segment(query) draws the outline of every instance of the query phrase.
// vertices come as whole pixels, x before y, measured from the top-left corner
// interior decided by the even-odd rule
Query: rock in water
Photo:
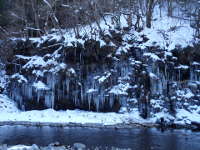
[[[73,146],[74,149],[77,150],[86,150],[86,145],[85,145],[81,143],[74,143]]]

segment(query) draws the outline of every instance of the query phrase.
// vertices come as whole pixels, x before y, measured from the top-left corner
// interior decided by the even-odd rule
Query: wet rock
[[[50,146],[60,146],[62,145],[58,142],[53,142],[55,143],[51,143]]]
[[[0,87],[0,94],[2,94],[4,90],[4,88]]]
[[[33,144],[31,148],[31,150],[40,150],[39,146],[38,146],[35,144]]]
[[[199,131],[200,131],[200,122],[196,122],[195,121],[191,122],[191,124],[192,130]]]
[[[86,150],[86,145],[85,145],[81,143],[74,143],[73,146],[74,150]]]

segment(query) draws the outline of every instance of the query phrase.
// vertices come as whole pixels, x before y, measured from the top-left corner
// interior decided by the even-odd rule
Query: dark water
[[[117,130],[113,129],[104,129],[82,128],[67,128],[45,127],[40,128],[36,127],[12,126],[2,126],[0,129],[0,144],[6,144],[11,145],[22,144],[29,145],[36,144],[42,146],[46,146],[51,143],[57,141],[64,145],[72,145],[73,143],[80,142],[85,144],[90,148],[98,146],[103,147],[107,147],[130,148],[136,150],[196,150],[200,150],[200,132],[194,132],[187,130],[167,130],[163,132],[157,129],[133,128],[135,129],[121,129]]]

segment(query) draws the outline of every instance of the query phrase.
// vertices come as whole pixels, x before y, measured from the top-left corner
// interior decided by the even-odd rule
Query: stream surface
[[[90,148],[99,147],[103,149],[114,147],[121,148],[130,148],[136,150],[196,150],[200,150],[200,132],[193,132],[189,130],[166,130],[162,132],[158,129],[153,128],[149,129],[145,128],[121,129],[115,130],[117,129],[103,129],[89,128],[67,127],[63,128],[53,127],[37,127],[15,126],[0,126],[0,145],[2,144],[15,145],[20,144],[29,145],[36,144],[40,146],[46,146],[52,143],[57,141],[63,145],[73,145],[73,143],[83,143]]]

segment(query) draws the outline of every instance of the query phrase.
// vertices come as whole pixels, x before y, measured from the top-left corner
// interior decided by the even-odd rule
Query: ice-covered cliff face
[[[121,106],[126,107],[128,110],[137,107],[145,118],[153,112],[159,112],[164,110],[170,112],[175,112],[177,108],[187,108],[199,105],[200,97],[200,63],[199,44],[193,47],[181,48],[177,48],[171,51],[162,50],[157,46],[150,46],[143,49],[137,46],[137,41],[127,37],[126,32],[110,30],[109,34],[101,36],[103,40],[93,40],[89,39],[75,42],[70,46],[63,45],[64,41],[60,40],[54,40],[47,38],[42,44],[37,41],[25,41],[19,40],[14,51],[13,61],[7,66],[7,72],[11,77],[8,90],[11,98],[17,102],[20,108],[26,110],[51,108],[58,109],[80,109],[98,111],[118,111]],[[105,42],[102,46],[101,42]]]
[[[27,49],[31,54],[34,50],[37,54],[25,56],[21,53],[20,48],[17,48],[16,54],[13,61],[8,68],[7,72],[10,72],[11,76],[10,89],[10,96],[18,103],[20,108],[25,110],[34,109],[54,108],[55,109],[73,109],[77,108],[98,111],[118,111],[121,105],[126,105],[126,100],[129,95],[128,91],[132,88],[131,81],[131,77],[133,70],[130,64],[131,62],[128,57],[124,58],[120,58],[115,57],[116,47],[108,45],[101,46],[99,41],[91,40],[87,40],[82,44],[77,42],[74,46],[66,46],[61,45],[57,49],[53,50],[48,53],[41,54],[37,48]],[[46,46],[51,46],[50,40],[48,38]],[[43,49],[42,45],[39,49]]]

